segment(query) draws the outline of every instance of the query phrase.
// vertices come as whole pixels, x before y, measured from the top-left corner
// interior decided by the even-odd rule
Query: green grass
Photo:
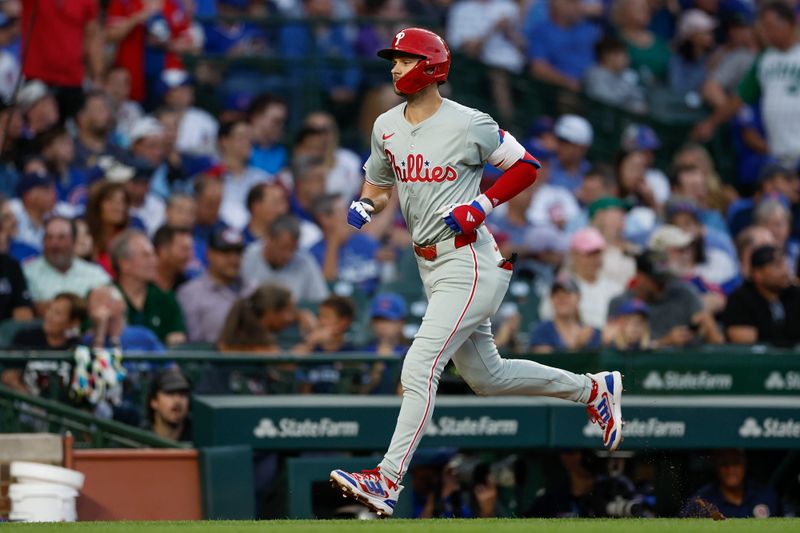
[[[800,519],[777,519],[761,520],[750,519],[728,520],[716,522],[709,519],[651,519],[645,520],[629,519],[611,520],[589,519],[511,519],[433,520],[329,521],[315,520],[249,522],[245,521],[213,522],[89,522],[69,524],[1,524],[1,532],[44,533],[81,532],[98,533],[209,533],[215,532],[236,533],[262,533],[266,532],[295,533],[381,533],[385,532],[398,533],[616,533],[684,533],[703,532],[746,533],[777,532],[786,533],[800,532]]]

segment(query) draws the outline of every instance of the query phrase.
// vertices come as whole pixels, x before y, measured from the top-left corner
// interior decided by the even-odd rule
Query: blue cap
[[[405,301],[399,294],[393,293],[383,293],[378,295],[374,298],[371,306],[370,315],[371,318],[381,318],[389,320],[401,320],[405,318],[407,310]]]
[[[624,130],[621,145],[626,151],[639,150],[658,150],[661,146],[660,140],[654,130],[648,126],[640,124],[631,124]]]
[[[16,189],[16,195],[21,198],[24,194],[37,187],[47,188],[53,186],[55,182],[53,177],[47,174],[25,173],[21,178],[17,184]]]
[[[233,91],[226,94],[223,103],[223,109],[227,111],[231,111],[246,112],[252,100],[252,96],[249,92],[241,91]]]
[[[665,208],[668,220],[678,213],[686,213],[691,215],[699,221],[702,214],[701,208],[699,206],[694,200],[688,197],[680,196],[673,196],[666,203]]]
[[[613,313],[614,318],[633,314],[641,314],[648,318],[649,314],[649,308],[641,299],[630,299],[619,304]]]

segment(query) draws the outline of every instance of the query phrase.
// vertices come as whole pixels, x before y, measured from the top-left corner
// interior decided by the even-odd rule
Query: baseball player
[[[330,476],[333,485],[382,516],[391,516],[401,489],[400,483],[432,415],[439,378],[451,358],[467,383],[478,395],[535,395],[556,397],[588,405],[589,417],[603,429],[603,445],[613,452],[622,440],[621,396],[622,384],[620,372],[578,375],[531,361],[501,358],[493,341],[490,318],[499,308],[510,282],[513,261],[503,259],[493,238],[483,222],[493,209],[534,183],[540,164],[509,133],[499,128],[489,115],[442,98],[437,87],[446,81],[451,59],[449,49],[441,37],[423,28],[406,28],[395,35],[390,48],[379,51],[378,56],[391,61],[394,90],[407,99],[375,120],[361,198],[350,205],[348,223],[359,229],[386,206],[395,187],[413,241],[418,267],[428,300],[427,312],[404,361],[401,377],[403,399],[394,434],[384,459],[376,469],[353,473],[335,469]],[[478,188],[486,161],[505,172],[483,195]]]

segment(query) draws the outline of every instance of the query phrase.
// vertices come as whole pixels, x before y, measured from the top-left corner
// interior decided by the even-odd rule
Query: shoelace
[[[361,475],[364,477],[377,480],[379,482],[385,483],[387,487],[393,490],[397,489],[397,484],[381,473],[379,467],[372,469],[368,469],[362,470]]]
[[[376,479],[377,481],[381,481],[382,475],[379,468],[372,469],[368,469],[362,470],[361,476]]]

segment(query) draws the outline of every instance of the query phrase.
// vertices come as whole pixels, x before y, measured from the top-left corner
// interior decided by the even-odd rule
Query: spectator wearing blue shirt
[[[593,141],[593,130],[591,125],[585,118],[575,115],[568,114],[560,116],[554,127],[554,131],[557,141],[555,152],[556,156],[550,160],[548,181],[549,185],[564,187],[574,194],[581,186],[583,177],[589,170],[591,166],[585,157]]]
[[[322,268],[323,275],[328,282],[341,281],[347,282],[367,293],[371,293],[376,289],[379,282],[380,266],[377,255],[380,246],[377,240],[365,233],[353,231],[348,225],[340,224],[345,219],[347,208],[338,195],[327,194],[319,197],[313,203],[312,212],[323,233],[323,239],[309,249]]]
[[[398,390],[400,363],[409,348],[403,332],[407,310],[406,302],[398,293],[380,293],[373,299],[370,309],[370,325],[375,341],[365,346],[364,351],[375,353],[378,358],[364,374],[362,382],[362,393],[371,394],[397,394]]]
[[[327,95],[334,106],[345,106],[354,103],[357,90],[361,81],[361,73],[355,62],[356,56],[344,25],[337,23],[316,22],[316,20],[324,20],[331,19],[333,14],[333,3],[329,0],[303,0],[303,11],[301,15],[305,20],[288,23],[280,30],[279,45],[280,56],[288,61],[287,74],[293,89],[300,89],[312,76],[318,80],[323,94]],[[343,60],[340,64],[333,65],[330,59]]]
[[[288,109],[285,101],[270,94],[261,94],[253,99],[248,108],[246,116],[253,129],[254,143],[250,163],[253,166],[274,175],[288,165],[288,152],[285,146],[280,143],[288,115]]]
[[[580,82],[588,68],[594,63],[594,45],[601,35],[600,29],[584,19],[580,0],[551,0],[550,5],[550,20],[533,28],[527,35],[529,45],[528,54],[533,75],[547,82],[575,91],[580,91]]]
[[[678,30],[676,52],[670,58],[668,75],[670,88],[677,94],[684,95],[690,92],[699,93],[707,76],[710,56],[715,44],[713,31],[717,24],[713,18],[699,9],[690,9],[681,16],[678,26]]]
[[[579,317],[580,292],[577,284],[572,279],[564,279],[555,281],[552,287],[550,296],[553,309],[553,320],[540,323],[533,330],[530,341],[531,351],[538,353],[547,353],[557,351],[587,349],[593,349],[601,347],[601,332],[596,329],[581,323]]]
[[[261,28],[248,22],[243,22],[242,18],[246,17],[249,4],[249,0],[219,0],[217,7],[220,17],[205,27],[205,53],[225,55],[230,57],[260,55],[264,55],[268,49],[267,35]]]
[[[83,212],[88,198],[87,179],[86,173],[74,167],[75,151],[75,146],[72,138],[63,126],[58,125],[37,135],[36,142],[39,152],[43,158],[49,172],[55,179],[56,188],[58,199],[63,205],[68,206],[78,212]]]
[[[300,354],[322,353],[331,354],[356,351],[355,346],[350,343],[346,337],[355,317],[355,303],[349,298],[333,295],[320,302],[319,310],[318,325],[304,338],[303,342],[294,348],[294,352]],[[303,365],[296,373],[296,379],[300,384],[300,393],[330,393],[335,392],[339,385],[343,364],[339,362],[311,365]]]
[[[736,200],[727,210],[727,225],[730,229],[731,234],[736,238],[737,234],[753,222],[753,213],[757,204],[765,199],[779,199],[787,204],[798,204],[800,200],[800,184],[796,175],[790,169],[774,163],[770,163],[762,167],[758,175],[757,189],[753,197]]]
[[[747,477],[747,469],[746,456],[742,450],[729,449],[716,451],[713,456],[714,467],[716,480],[698,490],[686,503],[681,511],[682,517],[708,517],[706,504],[713,504],[725,518],[765,518],[782,516],[782,510],[778,496],[772,488],[766,487]]]

